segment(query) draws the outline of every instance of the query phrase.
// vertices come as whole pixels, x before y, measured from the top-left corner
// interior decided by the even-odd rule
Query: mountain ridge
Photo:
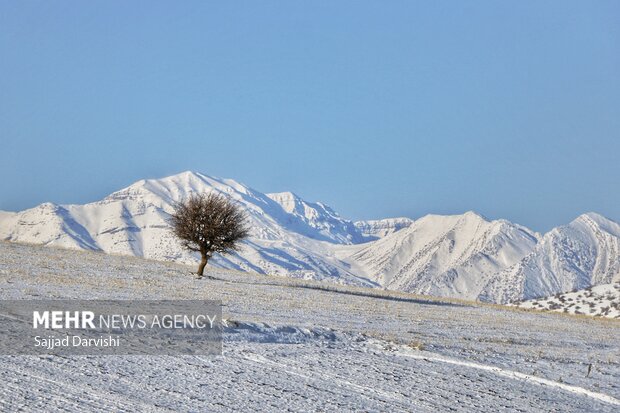
[[[224,179],[189,171],[163,178],[140,180],[97,201],[85,204],[59,205],[48,202],[20,212],[0,212],[0,239],[139,256],[153,259],[195,263],[196,257],[182,249],[169,230],[168,218],[175,203],[194,193],[214,191],[226,194],[247,212],[252,232],[241,251],[227,256],[215,256],[210,264],[217,267],[304,278],[325,279],[339,283],[381,287],[418,293],[497,302],[507,302],[534,298],[620,280],[620,225],[594,212],[582,214],[570,223],[542,234],[503,219],[490,220],[472,210],[459,215],[427,215],[418,219],[396,218],[351,222],[322,202],[309,202],[292,192],[263,193],[232,179]]]

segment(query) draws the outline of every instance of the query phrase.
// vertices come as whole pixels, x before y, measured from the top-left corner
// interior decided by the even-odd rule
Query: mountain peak
[[[588,212],[580,215],[577,219],[581,219],[588,218],[598,223],[603,222],[605,223],[614,222],[614,221],[598,213],[594,212]]]
[[[489,222],[490,221],[488,218],[481,214],[475,211],[471,210],[469,210],[462,215],[469,218],[474,218]]]
[[[439,225],[441,226],[446,225],[450,226],[455,225],[458,223],[467,223],[474,224],[480,222],[484,222],[488,223],[492,221],[479,214],[473,211],[468,211],[461,214],[452,214],[448,215],[436,214],[428,214],[417,220],[415,220],[416,222],[420,221],[433,223],[435,225]]]
[[[570,223],[569,226],[576,226],[584,225],[588,227],[594,225],[608,233],[610,233],[616,236],[620,237],[620,224],[600,214],[593,212],[588,212],[583,214],[582,214]]]
[[[145,181],[173,181],[181,183],[184,183],[198,180],[203,181],[206,179],[219,179],[214,177],[213,177],[193,171],[189,170],[176,174],[170,175],[162,178],[156,179],[149,179]]]

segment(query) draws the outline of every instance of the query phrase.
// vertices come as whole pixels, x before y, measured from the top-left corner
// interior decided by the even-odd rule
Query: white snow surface
[[[429,215],[413,222],[409,227],[365,246],[353,255],[354,259],[363,264],[367,274],[376,276],[379,284],[391,289],[441,296],[476,299],[482,295],[486,286],[492,283],[501,270],[517,263],[533,249],[537,241],[537,235],[523,227],[504,221],[489,221],[474,212],[468,212],[462,215],[448,216]]]
[[[221,299],[227,326],[224,331],[224,350],[222,356],[94,356],[82,357],[30,356],[0,356],[0,411],[57,411],[80,412],[138,411],[145,412],[176,411],[281,411],[500,412],[617,412],[620,407],[620,349],[617,338],[620,333],[619,321],[529,311],[448,299],[432,299],[400,292],[338,285],[209,268],[209,278],[199,280],[189,274],[189,266],[131,257],[0,242],[0,299]]]
[[[286,227],[295,230],[299,221],[322,234],[328,235],[328,239],[333,242],[345,244],[366,242],[366,239],[358,229],[355,224],[350,221],[342,219],[332,208],[319,202],[315,203],[310,203],[302,199],[298,196],[290,192],[284,192],[280,193],[271,193],[266,195],[279,204],[289,216],[286,220]],[[297,232],[307,234],[306,228],[302,227]]]
[[[321,202],[309,202],[290,192],[265,194],[230,179],[221,179],[190,171],[160,179],[142,180],[99,201],[83,205],[58,205],[47,203],[18,213],[0,212],[0,239],[16,242],[50,245],[195,264],[197,257],[183,249],[171,233],[167,221],[175,203],[191,194],[215,191],[229,195],[247,211],[252,232],[241,251],[228,256],[215,256],[209,264],[215,267],[308,279],[327,280],[341,284],[378,287],[417,293],[503,303],[546,296],[614,281],[620,272],[620,225],[594,213],[584,214],[571,223],[542,235],[505,220],[489,220],[473,212],[450,216],[429,215],[414,221],[406,218],[353,222],[343,218],[331,208]]]

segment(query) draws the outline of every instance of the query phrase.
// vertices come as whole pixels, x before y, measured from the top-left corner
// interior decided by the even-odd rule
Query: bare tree
[[[227,197],[212,192],[206,195],[202,194],[192,195],[187,199],[174,205],[174,210],[170,220],[174,234],[180,239],[182,245],[187,249],[201,254],[201,261],[196,274],[202,277],[206,264],[215,252],[223,254],[238,250],[240,241],[248,236],[249,230],[246,225],[246,215],[242,209]]]

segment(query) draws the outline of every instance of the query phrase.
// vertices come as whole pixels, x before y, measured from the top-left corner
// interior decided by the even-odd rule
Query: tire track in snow
[[[402,351],[390,352],[399,356],[432,362],[438,362],[472,368],[489,372],[506,378],[523,381],[542,386],[548,386],[595,399],[602,402],[614,405],[620,406],[620,400],[606,394],[591,391],[581,387],[566,384],[543,378],[523,373],[494,366],[477,363],[455,359],[428,352],[420,352],[420,354],[415,354],[404,347]]]

